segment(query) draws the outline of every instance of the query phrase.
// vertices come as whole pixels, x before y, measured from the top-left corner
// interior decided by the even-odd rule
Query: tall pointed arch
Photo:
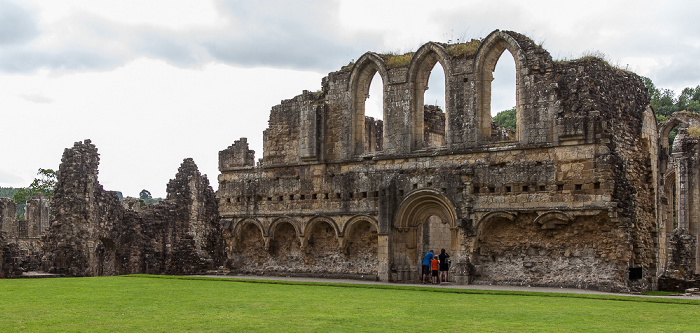
[[[445,135],[445,145],[450,144],[451,142],[449,130],[450,126],[448,88],[452,70],[449,60],[449,56],[443,46],[434,42],[430,42],[420,47],[412,57],[408,72],[408,82],[410,82],[412,87],[411,102],[411,150],[415,150],[423,148],[424,142],[424,94],[428,86],[430,74],[435,65],[439,62],[445,73],[445,125],[446,130]]]
[[[364,153],[365,130],[365,102],[369,95],[370,84],[375,74],[379,73],[383,83],[383,90],[385,94],[388,81],[388,72],[383,59],[373,52],[368,52],[361,56],[353,67],[349,82],[351,95],[351,111],[352,115],[351,134],[350,138],[352,146],[353,154],[358,155]],[[386,111],[386,98],[384,98],[383,104],[384,114]],[[382,136],[382,141],[385,137],[386,129],[384,129]],[[386,114],[383,118],[386,119]]]
[[[522,121],[524,90],[525,85],[523,72],[526,61],[525,53],[515,39],[502,31],[496,30],[484,39],[477,53],[475,61],[475,68],[477,75],[477,113],[479,134],[479,139],[486,142],[490,141],[491,135],[491,83],[493,80],[493,73],[498,62],[503,52],[507,50],[513,57],[515,62],[516,78],[516,141],[522,141],[524,133]]]

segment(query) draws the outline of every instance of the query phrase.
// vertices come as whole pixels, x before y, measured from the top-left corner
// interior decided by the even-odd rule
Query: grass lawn
[[[345,285],[236,280],[230,279],[200,279],[139,276],[117,277],[30,279],[0,279],[0,332],[35,331],[260,331],[433,331],[623,331],[696,331],[700,329],[700,302],[696,301],[607,296],[551,294],[523,292],[472,291],[399,286]]]

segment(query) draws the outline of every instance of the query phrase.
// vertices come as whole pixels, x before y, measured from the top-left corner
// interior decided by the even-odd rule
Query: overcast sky
[[[58,168],[63,150],[84,139],[91,138],[101,155],[99,179],[106,189],[123,191],[124,195],[137,196],[143,188],[158,196],[164,196],[166,186],[184,158],[192,157],[217,190],[217,153],[241,137],[247,137],[258,158],[262,157],[262,135],[272,106],[305,90],[318,91],[323,77],[368,52],[412,52],[428,41],[451,42],[483,38],[495,29],[519,31],[544,46],[555,59],[569,59],[600,50],[613,64],[651,78],[657,86],[676,90],[700,84],[700,1],[596,1],[576,2],[552,1],[326,1],[123,0],[117,1],[89,0],[0,0],[0,186],[24,187],[30,184],[39,168]],[[502,56],[495,75],[493,109],[507,109],[514,105],[513,57]],[[426,103],[441,102],[440,74],[432,75]],[[370,99],[378,99],[381,92],[371,91]]]

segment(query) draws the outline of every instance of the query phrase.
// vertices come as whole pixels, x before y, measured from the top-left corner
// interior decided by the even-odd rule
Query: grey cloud
[[[53,103],[53,99],[43,95],[34,93],[35,94],[24,94],[20,95],[20,97],[28,101],[40,104],[48,104]]]
[[[24,48],[16,50],[6,50],[0,53],[0,70],[11,73],[31,72],[41,68],[48,68],[57,71],[64,71],[107,70],[122,65],[126,59],[114,54],[105,53],[85,48],[70,48],[66,47],[62,48],[49,50],[44,50],[33,48]]]
[[[337,1],[318,1],[305,2],[303,6],[292,4],[288,1],[267,1],[263,6],[255,2],[219,1],[219,7],[230,23],[230,28],[226,35],[219,35],[204,44],[215,58],[228,62],[250,65],[263,65],[327,70],[337,68],[350,58],[358,58],[362,53],[377,48],[381,43],[381,37],[364,34],[350,34],[341,30],[337,24],[339,12]]]
[[[35,16],[36,14],[25,8],[7,0],[0,0],[0,45],[4,45],[21,44],[29,41],[35,38],[39,33]]]
[[[30,72],[42,68],[64,71],[108,70],[141,56],[158,58],[181,67],[198,66],[213,60],[241,66],[265,66],[283,68],[298,68],[318,70],[335,70],[352,58],[357,58],[364,52],[377,49],[381,42],[380,36],[342,31],[337,23],[339,14],[337,2],[317,1],[300,5],[283,1],[256,2],[218,1],[218,9],[228,24],[222,28],[176,31],[150,26],[126,26],[83,13],[70,17],[70,33],[60,30],[42,31],[60,41],[58,46],[47,47],[37,42],[9,48],[0,48],[0,72]]]

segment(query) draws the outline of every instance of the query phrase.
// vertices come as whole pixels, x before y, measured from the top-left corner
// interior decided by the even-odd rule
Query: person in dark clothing
[[[449,254],[447,254],[445,249],[443,248],[438,256],[439,260],[439,266],[440,282],[447,282],[448,278],[449,262]]]

